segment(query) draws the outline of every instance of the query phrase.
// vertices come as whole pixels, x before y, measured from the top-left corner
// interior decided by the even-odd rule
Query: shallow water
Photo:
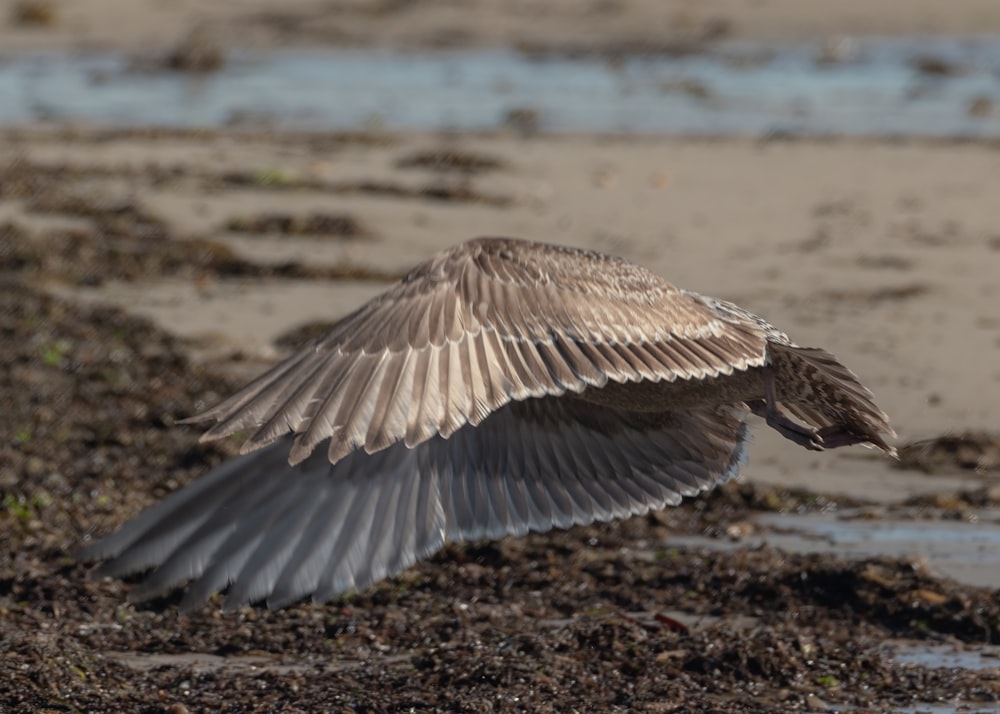
[[[764,532],[733,541],[695,537],[670,538],[670,545],[710,547],[718,549],[741,548],[766,545],[789,552],[830,554],[851,558],[883,556],[917,559],[938,574],[972,586],[995,588],[1000,582],[1000,512],[983,509],[974,521],[932,520],[911,520],[891,518],[865,519],[852,512],[793,514],[770,513],[757,516],[754,522],[774,532]],[[1000,671],[1000,647],[962,643],[942,644],[936,641],[889,641],[879,648],[888,658],[902,664],[925,668],[973,671],[995,677]],[[1000,704],[957,701],[923,704],[893,709],[908,714],[933,714],[958,711],[999,714]],[[833,707],[831,711],[852,711]]]
[[[756,518],[756,523],[774,530],[745,537],[735,542],[709,538],[691,537],[672,538],[669,544],[721,548],[767,545],[789,552],[833,554],[851,558],[862,558],[882,556],[919,559],[939,575],[973,586],[995,588],[1000,586],[1000,526],[997,522],[998,513],[991,511],[982,511],[975,522],[944,520],[908,520],[888,518],[874,520],[846,518],[851,513],[763,514]]]
[[[967,670],[981,672],[988,677],[995,677],[1000,668],[998,647],[961,645],[956,648],[949,645],[935,645],[924,642],[894,642],[886,647],[886,654],[896,662],[932,669]],[[952,714],[956,712],[963,712],[969,714],[1000,714],[1000,704],[993,702],[972,702],[959,700],[945,702],[923,703],[892,710],[901,714]]]
[[[921,703],[912,706],[894,707],[890,710],[893,714],[1000,714],[1000,706],[991,703],[967,702],[960,700],[955,700],[950,702],[940,703]],[[844,708],[832,707],[826,711],[833,712],[854,712],[859,710],[852,707]],[[859,711],[870,711],[866,709]]]
[[[931,668],[954,668],[1000,672],[1000,648],[993,646],[978,647],[967,645],[952,646],[912,642],[913,643],[893,643],[887,650],[892,658],[897,662]]]
[[[200,77],[180,73],[137,71],[128,57],[96,54],[18,56],[0,62],[0,123],[13,124],[49,120],[82,120],[101,124],[188,127],[267,124],[307,129],[490,130],[511,123],[524,130],[704,134],[827,134],[954,136],[1000,137],[1000,83],[1000,39],[910,38],[846,41],[839,61],[827,62],[815,46],[774,48],[734,45],[682,57],[627,57],[613,62],[603,58],[531,57],[514,52],[493,50],[406,53],[349,50],[237,53],[223,70]],[[978,99],[976,117],[969,110]]]

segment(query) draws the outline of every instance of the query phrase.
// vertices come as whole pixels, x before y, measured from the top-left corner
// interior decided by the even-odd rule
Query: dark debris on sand
[[[173,424],[234,387],[225,378],[189,363],[180,345],[148,323],[109,309],[81,308],[39,292],[9,271],[0,286],[0,402],[0,527],[5,536],[0,572],[0,711],[359,711],[564,711],[763,712],[823,709],[828,703],[867,712],[961,696],[964,701],[998,701],[1000,682],[995,675],[894,664],[881,646],[887,637],[984,643],[1000,639],[1000,595],[936,579],[909,561],[882,559],[853,562],[829,556],[796,556],[769,549],[704,552],[671,548],[670,535],[680,532],[726,533],[756,510],[835,508],[838,504],[810,494],[777,492],[737,482],[671,511],[605,526],[451,547],[434,559],[363,593],[318,606],[303,604],[275,613],[257,607],[223,615],[213,603],[186,617],[177,613],[178,595],[138,606],[127,603],[129,584],[88,579],[89,568],[70,557],[89,534],[106,532],[224,457],[235,445],[195,446],[196,433]]]
[[[237,216],[227,222],[226,227],[229,231],[246,233],[251,235],[272,234],[287,236],[299,236],[304,235],[330,237],[347,240],[371,237],[371,231],[356,218],[348,214],[340,213],[316,212],[303,216],[281,212],[270,212],[246,216]]]
[[[247,259],[222,242],[199,235],[176,235],[167,222],[137,199],[107,196],[92,183],[116,174],[113,169],[41,165],[17,159],[0,168],[0,199],[20,201],[29,215],[72,220],[72,224],[34,226],[17,219],[0,222],[0,273],[18,274],[38,282],[54,281],[83,286],[98,286],[112,279],[131,282],[153,277],[216,278],[263,278],[268,277],[331,280],[351,279],[390,283],[402,275],[346,261],[329,265],[290,261],[264,264]],[[265,230],[320,234],[348,239],[372,236],[359,220],[347,214],[316,213],[303,216],[280,214],[235,221],[231,228],[252,232]],[[122,178],[154,185],[179,179],[179,170],[150,166]],[[225,183],[225,177],[199,177],[209,183]]]
[[[491,155],[464,150],[448,148],[438,148],[419,151],[408,154],[398,159],[395,163],[396,167],[402,169],[418,169],[440,173],[446,173],[453,172],[464,175],[480,174],[504,169],[508,166],[503,159]]]
[[[218,278],[261,278],[266,277],[339,280],[345,279],[390,282],[399,279],[402,275],[347,262],[329,265],[313,265],[298,261],[263,264],[244,258],[222,243],[209,239],[197,237],[165,239],[156,234],[145,237],[140,231],[124,237],[113,231],[85,228],[35,231],[16,223],[0,223],[0,240],[4,245],[0,252],[0,271],[14,270],[38,280],[54,280],[80,286],[96,286],[112,279],[131,282],[150,277],[180,276],[193,279]]]
[[[1000,471],[1000,434],[967,431],[961,433],[949,434],[905,444],[898,448],[899,461],[895,464],[900,468],[916,470],[925,473],[940,473],[970,471],[981,473]]]
[[[422,185],[370,180],[325,181],[288,175],[277,169],[243,170],[208,173],[187,167],[165,166],[89,166],[39,163],[16,157],[0,167],[0,200],[20,202],[29,215],[71,219],[75,224],[39,228],[13,218],[0,224],[0,273],[10,271],[41,280],[51,279],[76,285],[97,286],[108,280],[134,281],[146,277],[273,277],[305,279],[395,281],[403,275],[349,262],[326,265],[293,261],[266,265],[244,258],[224,243],[201,235],[175,235],[170,224],[134,197],[107,196],[100,190],[100,183],[120,179],[136,185],[162,187],[178,181],[193,182],[205,191],[236,188],[276,191],[314,190],[330,193],[454,203],[476,203],[502,208],[514,202],[510,196],[481,192],[466,181],[436,181]],[[320,236],[346,240],[375,238],[374,233],[355,216],[341,213],[314,212],[306,215],[274,213],[232,218],[226,228],[251,235],[261,233]],[[347,135],[304,141],[320,150],[365,138]]]

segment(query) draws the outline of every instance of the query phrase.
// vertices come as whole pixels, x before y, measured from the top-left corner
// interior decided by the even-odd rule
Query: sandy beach
[[[247,711],[779,711],[919,711],[921,701],[965,702],[989,712],[1000,696],[1000,671],[899,664],[891,648],[934,642],[960,650],[1000,638],[1000,559],[985,558],[973,582],[947,579],[933,557],[865,548],[862,556],[757,546],[782,528],[765,525],[761,514],[846,514],[852,518],[996,524],[1000,459],[1000,226],[1000,143],[962,139],[528,135],[512,130],[475,133],[301,133],[292,131],[111,129],[58,124],[0,127],[0,334],[4,334],[0,461],[0,525],[8,535],[0,570],[5,670],[15,673],[0,689],[0,710],[197,711],[226,702]],[[196,446],[197,431],[175,425],[381,290],[434,251],[478,235],[508,235],[601,250],[630,258],[684,288],[734,301],[771,320],[800,344],[826,347],[864,378],[894,422],[906,469],[859,447],[816,454],[794,447],[758,422],[742,481],[674,511],[607,526],[453,548],[397,579],[331,604],[177,615],[177,596],[141,605],[127,603],[128,583],[93,579],[70,556],[89,535],[106,533],[233,451],[238,445]],[[223,48],[500,46],[559,52],[698,52],[720,40],[823,45],[846,35],[991,34],[1000,30],[1000,7],[990,0],[820,3],[785,0],[758,2],[434,2],[123,2],[46,3],[52,18],[33,21],[21,1],[0,3],[2,53],[99,50],[164,53],[198,26]]]
[[[309,0],[228,0],[208,4],[187,0],[168,3],[157,0],[93,0],[86,3],[39,2],[51,10],[51,21],[21,23],[10,21],[0,29],[0,45],[6,52],[45,49],[116,49],[145,52],[170,47],[195,29],[208,32],[227,47],[378,46],[391,48],[477,46],[516,46],[541,50],[616,51],[660,51],[697,46],[725,39],[770,42],[822,42],[844,36],[885,35],[989,35],[1000,30],[1000,7],[990,0],[954,0],[946,4],[933,0],[899,0],[890,4],[850,0],[832,3],[821,0],[591,0],[503,1],[497,0],[356,0],[324,4]],[[14,20],[24,13],[18,8],[37,4],[22,0],[4,0],[0,12]]]

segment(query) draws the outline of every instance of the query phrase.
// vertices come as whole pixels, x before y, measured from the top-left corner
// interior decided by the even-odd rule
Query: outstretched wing
[[[292,431],[296,435],[288,462],[301,463],[319,443],[329,440],[327,459],[334,464],[359,447],[372,454],[401,441],[412,447],[437,436],[449,437],[466,424],[476,425],[508,402],[578,392],[613,381],[704,379],[764,364],[765,337],[755,323],[711,309],[701,298],[680,290],[637,265],[601,254],[510,239],[484,238],[459,245],[413,270],[404,280],[339,322],[326,334],[192,421],[216,420],[205,440],[250,430],[243,452],[267,445]]]
[[[319,451],[295,467],[286,464],[288,437],[260,451],[234,459],[177,492],[81,554],[86,559],[112,558],[97,572],[115,576],[157,568],[134,594],[137,599],[149,598],[194,580],[185,604],[194,605],[228,586],[227,607],[264,599],[274,609],[308,596],[320,602],[349,589],[359,590],[436,552],[448,541],[489,538],[627,517],[676,504],[734,475],[744,458],[747,433],[745,404],[733,404],[673,413],[634,414],[596,408],[572,398],[544,398],[512,403],[485,418],[479,426],[463,425],[448,440],[438,435],[411,449],[399,443],[371,455],[359,449],[333,464]]]

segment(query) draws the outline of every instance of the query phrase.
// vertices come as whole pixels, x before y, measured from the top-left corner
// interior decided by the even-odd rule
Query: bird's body
[[[794,442],[814,450],[864,442],[888,451],[889,421],[856,376],[823,350],[799,347],[769,323],[735,305],[679,289],[637,265],[598,253],[510,239],[484,237],[439,253],[400,282],[333,326],[330,331],[199,417],[217,421],[204,438],[249,432],[244,455],[224,464],[85,550],[85,557],[111,559],[100,571],[116,575],[155,567],[136,595],[147,598],[193,580],[187,601],[193,604],[228,586],[227,605],[264,599],[274,608],[310,595],[318,602],[393,574],[453,541],[516,534],[633,515],[679,502],[733,476],[745,457],[748,412],[756,413]]]

